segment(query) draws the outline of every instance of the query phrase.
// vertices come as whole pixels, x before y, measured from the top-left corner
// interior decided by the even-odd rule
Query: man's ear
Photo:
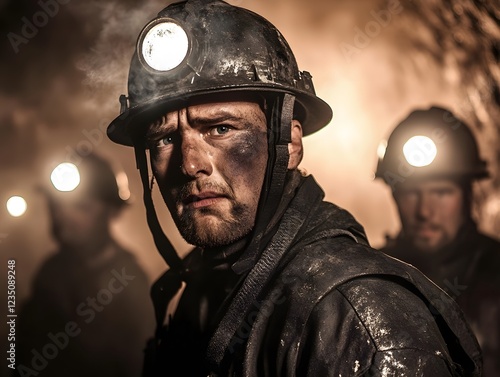
[[[291,127],[291,143],[288,144],[289,158],[288,169],[292,170],[296,169],[301,161],[303,156],[302,133],[302,128],[301,123],[297,120],[292,120]]]

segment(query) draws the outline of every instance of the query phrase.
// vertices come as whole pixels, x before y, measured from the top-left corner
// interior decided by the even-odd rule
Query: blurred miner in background
[[[112,237],[110,230],[111,223],[120,213],[126,204],[119,194],[119,189],[115,175],[107,161],[93,154],[83,158],[77,167],[71,164],[61,164],[53,171],[52,180],[55,187],[44,187],[48,203],[52,226],[52,234],[59,248],[43,265],[32,283],[32,295],[23,306],[18,321],[19,332],[16,376],[85,377],[138,376],[142,367],[143,351],[148,335],[153,331],[152,322],[153,312],[149,297],[149,284],[145,274],[139,266],[131,252],[123,249]]]
[[[413,268],[370,248],[361,225],[347,211],[323,200],[325,194],[312,176],[307,176],[298,169],[303,153],[302,138],[326,126],[332,117],[331,107],[315,95],[311,74],[299,70],[294,55],[281,33],[265,19],[251,11],[216,0],[190,0],[169,5],[144,27],[139,36],[129,70],[128,95],[119,96],[123,111],[108,127],[108,136],[117,143],[134,147],[145,193],[144,198],[148,222],[158,249],[171,268],[152,286],[158,325],[155,339],[149,344],[144,376],[347,376],[390,375],[427,376],[479,376],[481,359],[477,343],[461,316],[458,306]],[[196,248],[182,260],[161,229],[152,201],[148,157],[160,191],[181,235]],[[167,306],[177,292],[181,296],[172,318],[166,317]]]
[[[476,141],[468,126],[445,108],[433,107],[414,111],[396,127],[388,139],[385,154],[379,161],[376,176],[382,179],[391,187],[401,220],[402,228],[396,239],[390,239],[382,251],[417,267],[458,302],[477,337],[483,352],[485,376],[498,376],[500,372],[500,242],[480,233],[472,216],[473,182],[488,177],[486,162],[481,159]]]

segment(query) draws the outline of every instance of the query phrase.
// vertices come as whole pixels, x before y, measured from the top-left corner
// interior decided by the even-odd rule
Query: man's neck
[[[79,245],[61,245],[61,250],[69,255],[70,255],[81,261],[87,265],[96,265],[100,264],[100,261],[108,260],[111,255],[116,253],[116,247],[115,243],[109,235],[105,237],[99,237]]]

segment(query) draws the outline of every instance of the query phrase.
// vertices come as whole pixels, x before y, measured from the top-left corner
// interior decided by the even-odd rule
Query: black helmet
[[[394,129],[387,142],[385,154],[379,158],[376,174],[376,178],[381,178],[394,189],[397,184],[409,180],[415,180],[429,178],[455,178],[469,180],[485,178],[489,176],[486,162],[480,158],[477,143],[469,127],[461,120],[456,117],[448,110],[438,107],[430,107],[432,108],[415,110]]]
[[[213,93],[244,91],[256,91],[264,95],[274,93],[289,93],[295,96],[298,107],[295,112],[300,114],[305,136],[325,126],[331,120],[332,111],[329,105],[315,95],[310,73],[299,71],[295,58],[288,44],[277,28],[260,16],[248,10],[230,5],[220,0],[189,0],[170,5],[161,11],[156,18],[147,24],[140,34],[130,68],[128,84],[129,98],[122,95],[120,101],[122,105],[121,114],[108,126],[108,136],[114,142],[125,145],[133,145],[130,134],[165,111],[184,105],[191,98]]]

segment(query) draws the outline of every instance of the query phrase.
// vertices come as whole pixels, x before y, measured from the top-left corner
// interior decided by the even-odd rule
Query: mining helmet
[[[288,44],[276,27],[260,16],[246,9],[230,5],[221,0],[190,0],[169,5],[159,12],[157,17],[148,23],[140,33],[130,67],[128,83],[128,96],[120,96],[121,113],[108,127],[108,137],[116,143],[133,146],[132,135],[141,133],[140,129],[166,112],[183,106],[191,99],[208,94],[244,91],[258,92],[264,95],[278,93],[291,93],[295,98],[295,113],[300,115],[304,135],[311,134],[326,125],[331,120],[332,111],[329,105],[315,95],[311,75],[305,71],[299,71],[295,58]]]
[[[144,192],[143,196],[148,224],[158,250],[172,270],[182,273],[186,269],[175,249],[164,233],[155,210],[151,194],[152,184],[149,174],[144,134],[148,125],[167,113],[200,101],[217,101],[220,97],[240,99],[241,95],[264,100],[268,129],[268,160],[253,237],[246,249],[253,251],[242,259],[245,265],[249,265],[264,244],[261,238],[270,219],[276,212],[284,186],[289,158],[288,145],[291,141],[291,123],[294,118],[301,122],[304,135],[308,135],[327,125],[332,117],[332,110],[328,104],[316,96],[310,73],[299,70],[295,58],[288,44],[276,27],[262,17],[250,11],[219,0],[189,0],[168,5],[140,31],[130,68],[128,82],[128,96],[120,95],[121,113],[108,127],[108,137],[116,143],[133,146]]]
[[[473,134],[468,126],[447,109],[436,107],[415,110],[394,129],[388,140],[384,150],[380,151],[376,175],[394,188],[399,183],[409,180],[416,180],[430,178],[455,178],[469,180],[485,178],[489,176],[486,162],[480,158],[477,143]]]
[[[108,161],[94,154],[91,154],[82,158],[78,163],[66,162],[59,163],[52,171],[50,175],[50,183],[45,183],[40,187],[43,191],[51,200],[64,201],[75,201],[88,198],[96,199],[118,207],[126,204],[130,196],[130,192],[128,188],[128,181],[124,172],[116,174]]]

